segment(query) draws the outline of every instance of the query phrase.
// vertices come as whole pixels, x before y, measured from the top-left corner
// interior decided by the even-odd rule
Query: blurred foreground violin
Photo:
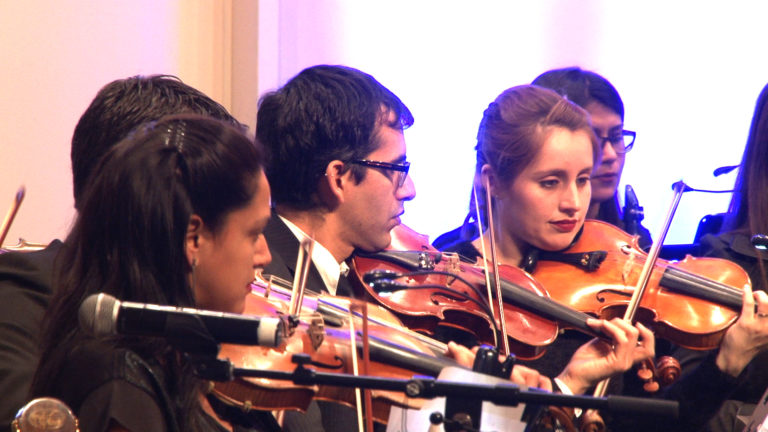
[[[292,334],[286,335],[281,346],[274,348],[256,346],[222,345],[219,357],[230,359],[236,367],[291,372],[297,367],[292,361],[293,354],[304,353],[311,357],[310,366],[318,371],[352,374],[352,352],[349,334],[350,324],[342,320],[348,312],[351,300],[328,296],[308,295],[304,300],[297,324]],[[370,324],[369,338],[371,365],[368,373],[373,376],[403,379],[409,379],[416,375],[437,376],[445,366],[459,366],[455,361],[433,353],[440,350],[440,342],[432,341],[431,347],[421,341],[429,339],[414,335],[384,309],[369,305],[374,322]],[[213,393],[220,399],[245,411],[252,409],[267,410],[306,409],[312,399],[325,400],[352,406],[356,403],[353,389],[331,386],[305,386],[282,380],[259,378],[239,378],[233,381],[215,383]],[[288,309],[288,289],[257,281],[246,301],[246,314],[284,314]],[[373,419],[386,424],[391,406],[418,409],[423,404],[423,400],[409,398],[403,393],[387,391],[373,391]],[[356,343],[356,350],[361,350],[361,343]]]

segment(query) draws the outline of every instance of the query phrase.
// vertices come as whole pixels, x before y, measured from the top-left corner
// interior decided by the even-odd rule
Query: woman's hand
[[[474,352],[466,347],[451,341],[447,345],[447,356],[454,359],[460,365],[466,368],[472,369],[477,349],[475,348]]]
[[[752,292],[751,286],[745,285],[743,292],[742,312],[739,318],[727,331],[720,345],[720,349],[716,358],[716,364],[720,370],[736,378],[751,360],[759,353],[768,347],[768,296],[764,291]]]
[[[552,383],[549,377],[544,376],[534,369],[519,365],[514,365],[510,379],[514,384],[530,387],[535,387],[549,391],[552,391]]]
[[[552,390],[551,379],[542,375],[536,370],[520,365],[514,365],[510,378],[513,383],[530,387],[536,387],[550,391]],[[455,360],[462,366],[472,369],[477,351],[479,347],[476,347],[471,350],[452,341],[447,344],[448,351],[447,355]],[[500,356],[499,361],[504,361],[505,356]]]
[[[600,381],[617,373],[626,371],[636,363],[653,357],[655,353],[655,339],[653,333],[639,322],[634,327],[628,322],[619,318],[615,318],[609,321],[593,319],[587,320],[587,324],[595,330],[610,337],[612,344],[600,339],[594,339],[580,347],[574,354],[568,364],[558,378],[575,394],[582,394]]]

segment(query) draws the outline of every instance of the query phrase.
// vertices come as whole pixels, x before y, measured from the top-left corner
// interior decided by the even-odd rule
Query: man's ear
[[[339,160],[333,160],[327,165],[324,176],[321,178],[318,191],[323,202],[330,208],[334,207],[344,200],[344,194],[351,180],[351,170],[344,172],[345,164]]]
[[[202,219],[197,215],[193,214],[190,218],[185,238],[186,253],[190,265],[198,262],[198,255],[200,252],[200,240],[204,226]]]

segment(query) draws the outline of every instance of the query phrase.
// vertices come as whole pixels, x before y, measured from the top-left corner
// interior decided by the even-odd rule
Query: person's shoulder
[[[68,347],[60,347],[59,349],[64,350],[62,370],[62,379],[67,386],[66,380],[78,381],[86,382],[93,387],[97,387],[104,382],[114,379],[119,379],[126,375],[126,366],[135,364],[135,360],[140,357],[128,349],[115,347],[114,343],[107,340],[97,339],[88,339],[74,344]]]
[[[127,348],[117,347],[110,340],[94,339],[82,340],[70,347],[60,347],[65,352],[60,371],[51,387],[53,394],[62,398],[74,410],[84,423],[92,426],[95,430],[99,430],[109,424],[110,419],[115,419],[122,425],[138,424],[142,427],[152,425],[156,428],[165,426],[164,409],[170,402],[166,393],[165,377],[161,368],[147,361],[135,352]],[[136,416],[140,412],[148,413],[148,417]],[[141,430],[133,427],[129,430]]]
[[[54,240],[45,249],[30,252],[14,251],[0,254],[0,287],[7,284],[11,284],[25,287],[29,289],[42,292],[44,294],[50,294],[51,290],[51,282],[55,259],[63,247],[63,243],[58,240]]]
[[[432,242],[432,246],[439,250],[443,250],[447,247],[455,243],[460,240],[461,236],[462,226],[461,226],[440,235]]]
[[[714,257],[730,259],[736,255],[757,256],[750,242],[749,235],[733,231],[728,231],[717,234],[707,234],[701,237],[699,241],[699,250],[701,256],[710,257]]]

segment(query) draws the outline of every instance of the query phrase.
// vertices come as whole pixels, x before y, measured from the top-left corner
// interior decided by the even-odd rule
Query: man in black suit
[[[273,216],[264,232],[273,260],[263,271],[290,281],[294,277],[300,241],[309,237],[315,240],[306,289],[337,295],[354,296],[347,275],[349,269],[346,262],[356,249],[378,251],[390,245],[390,230],[399,224],[404,202],[415,197],[414,185],[409,177],[403,130],[413,123],[413,116],[400,99],[371,76],[353,68],[320,65],[304,70],[278,90],[263,97],[260,102],[257,121],[257,137],[266,147],[268,156],[267,175],[272,190]],[[284,428],[289,431],[352,430],[356,427],[354,413],[347,407],[323,402],[311,405],[307,415],[286,414]]]
[[[96,168],[100,157],[142,123],[156,120],[166,115],[185,113],[196,113],[210,116],[237,126],[242,127],[220,104],[174,77],[173,76],[139,76],[113,81],[100,90],[77,124],[72,139],[71,158],[73,174],[75,205],[77,209],[88,188],[88,178]],[[64,245],[60,240],[53,240],[46,249],[36,252],[12,252],[0,254],[0,348],[0,432],[10,430],[10,424],[17,410],[27,402],[29,386],[38,363],[38,344],[41,325],[53,287],[55,257]]]
[[[257,138],[265,145],[268,155],[267,175],[272,189],[273,219],[265,232],[274,260],[264,271],[290,280],[293,276],[299,241],[306,237],[314,237],[313,265],[308,290],[348,296],[352,294],[345,277],[348,270],[346,262],[355,249],[378,251],[388,246],[391,240],[390,231],[399,224],[405,201],[413,199],[416,190],[408,174],[409,164],[406,159],[406,148],[403,131],[413,123],[413,116],[400,99],[371,76],[353,68],[320,65],[304,70],[277,91],[267,94],[261,99],[257,121]]]

